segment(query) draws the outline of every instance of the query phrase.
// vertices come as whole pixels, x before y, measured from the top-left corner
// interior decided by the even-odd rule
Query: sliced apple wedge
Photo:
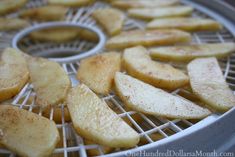
[[[48,0],[48,3],[52,5],[58,5],[70,7],[78,7],[86,5],[90,3],[91,3],[92,0]]]
[[[156,19],[147,24],[147,28],[150,29],[179,29],[181,30],[193,32],[194,31],[217,31],[222,29],[222,25],[218,22],[214,20],[210,19],[194,18],[167,18],[163,19]]]
[[[60,139],[58,130],[55,123],[43,117],[31,112],[15,107],[11,105],[0,105],[0,141],[5,147],[14,152],[19,156],[36,157],[43,157],[51,155]]]
[[[222,58],[228,56],[233,52],[235,52],[235,43],[215,43],[211,44],[207,44],[193,45],[179,46],[175,46],[163,47],[153,48],[149,49],[151,57],[165,61],[180,61],[187,62],[196,58],[207,57],[211,57]]]
[[[35,20],[40,21],[57,21],[64,20],[67,12],[68,10],[68,8],[61,6],[41,6],[43,7],[34,8],[22,11],[20,14],[20,17],[27,19]]]
[[[151,60],[150,56],[149,56],[147,51],[144,47],[138,46],[139,47],[128,48],[130,49],[125,49],[123,57],[124,62],[124,66],[128,73],[132,76],[152,85],[160,88],[164,88],[169,90],[173,90],[177,88],[181,87],[189,83],[189,81],[188,76],[181,71],[177,69],[176,69],[170,65],[158,62]]]
[[[213,108],[219,111],[226,111],[235,106],[235,97],[233,93],[227,84],[223,76],[222,72],[216,59],[217,58],[204,58],[200,59],[196,59],[189,63],[187,69],[188,67],[188,72],[190,79],[190,83],[193,91],[195,95],[197,95],[201,101],[202,101]]]
[[[27,0],[1,0],[0,3],[0,15],[2,15],[13,12],[24,6],[27,2]]]
[[[162,116],[170,118],[191,119],[199,119],[203,118],[207,116],[211,113],[208,109],[198,106],[191,102],[187,100],[170,94],[158,88],[156,88],[150,85],[124,74],[117,72],[115,76],[115,81],[116,89],[117,93],[121,99],[126,105],[134,110],[148,114],[153,115]]]
[[[121,67],[121,56],[119,53],[111,52],[107,52],[109,53],[105,53],[90,57],[82,60],[79,67],[77,75],[78,80],[85,84],[95,92],[100,94],[107,95],[111,90],[113,83],[114,76],[117,71],[120,71]]]
[[[2,61],[1,63],[0,61],[0,102],[11,98],[18,94],[20,91],[28,81],[29,79],[29,73],[26,62],[21,52],[20,52],[15,49],[11,48],[6,48],[3,52],[1,57]]]
[[[155,18],[166,18],[173,17],[190,16],[192,14],[193,10],[193,8],[189,6],[174,6],[176,7],[172,7],[154,8],[139,8],[129,9],[128,11],[128,15],[132,17],[141,19],[146,20],[151,20]]]
[[[120,33],[122,29],[125,18],[124,14],[120,11],[116,9],[110,8],[104,8],[106,9],[101,9],[95,10],[92,14],[92,15],[101,25],[109,35],[115,35]]]
[[[99,144],[110,147],[122,147],[126,148],[133,147],[138,144],[139,140],[139,136],[137,132],[128,125],[114,112],[110,109],[106,103],[102,100],[86,86],[82,84],[78,86],[71,89],[68,95],[67,100],[67,104],[71,117],[74,127],[78,134],[89,140],[95,141]]]
[[[45,29],[37,31],[30,33],[30,38],[37,41],[54,42],[58,43],[62,43],[70,41],[75,39],[79,36],[80,30],[80,29],[69,27],[60,27],[56,28],[53,28]]]
[[[143,46],[154,46],[169,45],[177,43],[186,42],[187,42],[191,40],[191,35],[188,33],[178,30],[153,30],[149,31],[139,30],[135,30],[133,31],[129,31],[123,32],[120,34],[109,39],[106,44],[106,48],[109,49],[122,49],[130,47],[142,45]]]
[[[29,25],[29,22],[25,20],[17,18],[0,18],[0,31],[8,31],[21,29]]]
[[[58,63],[41,58],[30,58],[28,62],[28,66],[30,74],[30,78],[33,85],[33,87],[36,93],[36,103],[44,108],[48,107],[51,105],[57,105],[61,103],[65,100],[68,91],[71,86],[70,84],[70,80],[67,74],[66,73]]]
[[[125,0],[114,0],[111,4],[113,5],[111,6],[117,7],[122,9],[137,8],[147,8],[160,7],[164,7],[174,5],[180,4],[178,3],[181,1],[177,0],[127,0],[129,1]]]

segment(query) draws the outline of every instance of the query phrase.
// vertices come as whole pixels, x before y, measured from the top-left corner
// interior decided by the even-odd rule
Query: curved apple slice
[[[116,9],[110,8],[104,8],[106,9],[101,9],[95,10],[92,14],[92,15],[101,25],[109,35],[115,35],[120,33],[122,29],[125,18],[124,14],[120,11]]]
[[[91,89],[95,92],[100,94],[107,95],[111,91],[113,84],[115,73],[121,69],[121,55],[118,53],[113,52],[109,52],[107,53],[103,53],[98,55],[92,56],[82,60],[79,67],[77,75],[78,80],[85,84]]]
[[[52,5],[59,5],[69,7],[78,7],[82,6],[87,5],[93,1],[91,0],[48,0],[48,3]]]
[[[28,62],[28,66],[30,74],[30,78],[33,85],[33,87],[36,93],[36,103],[44,108],[49,106],[52,105],[57,105],[61,103],[65,100],[68,91],[71,86],[70,80],[68,76],[61,66],[58,63],[41,58],[30,58]]]
[[[20,52],[15,49],[11,48],[6,48],[3,52],[1,57],[2,61],[0,64],[0,102],[11,98],[18,94],[20,91],[28,81],[29,79],[29,72],[27,66],[27,64],[21,52]]]
[[[19,108],[12,105],[0,105],[0,143],[1,143],[10,150],[16,152],[19,156],[38,157],[43,157],[51,155],[60,139],[58,130],[57,129],[56,124],[48,119],[31,112]]]
[[[99,144],[110,147],[134,147],[139,141],[139,134],[128,125],[114,112],[110,109],[106,103],[102,100],[86,86],[83,84],[78,86],[71,89],[68,95],[67,100],[67,104],[71,117],[74,126],[77,133],[81,135],[85,138],[89,140],[95,141]]]
[[[160,89],[154,87],[150,85],[136,79],[124,74],[117,72],[115,78],[115,82],[117,93],[123,102],[129,107],[137,111],[152,115],[162,116],[171,118],[190,119],[199,119],[203,118],[207,116],[211,113],[208,109],[203,108],[187,100],[170,94]]]
[[[123,32],[120,34],[109,39],[106,44],[106,48],[109,49],[122,49],[130,47],[142,45],[143,46],[154,46],[169,45],[178,43],[187,42],[191,40],[191,35],[188,33],[183,31],[177,30],[172,30],[174,29],[170,30],[147,30],[149,31],[141,30],[136,30]]]
[[[192,14],[193,8],[189,6],[173,6],[175,7],[171,7],[153,8],[137,8],[129,9],[128,11],[128,15],[132,17],[147,20],[151,20],[155,18],[164,18],[175,17],[188,16]]]
[[[167,18],[163,19],[156,19],[147,24],[147,28],[150,29],[179,29],[181,30],[193,32],[194,31],[217,31],[222,29],[222,25],[218,22],[214,20],[210,19],[196,18]]]
[[[181,87],[189,83],[189,81],[188,76],[181,71],[167,64],[161,63],[151,60],[150,56],[148,55],[147,50],[143,47],[139,46],[133,48],[125,49],[123,57],[124,63],[124,65],[128,73],[128,74],[154,86],[171,90]]]
[[[200,59],[196,59],[189,63],[187,69],[188,67],[188,72],[190,79],[190,83],[193,91],[195,95],[197,95],[201,101],[202,101],[213,108],[219,111],[226,111],[235,106],[235,97],[233,93],[227,84],[223,76],[222,72],[216,59],[217,58],[204,58]]]
[[[156,0],[152,1],[144,0],[116,0],[111,3],[114,7],[117,7],[122,9],[137,8],[147,8],[160,7],[164,7],[168,6],[175,5],[179,4],[181,2],[178,0],[163,0],[165,1],[160,0]]]
[[[186,62],[192,60],[196,58],[203,57],[214,57],[221,58],[225,57],[229,55],[233,52],[235,52],[235,43],[214,43],[212,44],[207,44],[193,45],[179,46],[175,46],[163,47],[153,48],[149,49],[151,57],[154,58],[167,61],[184,61]]]
[[[20,17],[33,20],[46,21],[57,21],[64,20],[67,12],[68,10],[69,9],[63,6],[42,6],[42,7],[27,9],[29,10],[25,10],[20,13]]]

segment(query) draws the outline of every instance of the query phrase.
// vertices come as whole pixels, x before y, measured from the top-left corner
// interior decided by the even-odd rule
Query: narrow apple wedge
[[[136,47],[125,49],[123,57],[124,62],[124,66],[128,73],[132,76],[152,85],[156,87],[162,88],[170,90],[173,90],[188,84],[189,82],[188,76],[181,71],[171,66],[171,65],[158,62],[151,60],[150,55],[149,57],[147,50],[143,47],[139,46],[137,47]]]
[[[229,56],[232,52],[235,52],[235,43],[215,43],[211,44],[207,44],[193,45],[179,46],[175,46],[163,47],[153,48],[149,49],[151,58],[154,58],[165,61],[174,61],[187,62],[192,60],[196,58],[207,57],[212,57],[221,58]]]
[[[82,6],[87,5],[93,1],[91,0],[48,0],[48,3],[52,5],[59,5],[69,7],[78,7]]]
[[[45,29],[37,31],[30,33],[30,38],[37,41],[50,42],[62,43],[70,41],[75,39],[79,36],[80,30],[80,29],[69,27],[59,27],[57,28],[53,28]]]
[[[137,132],[124,122],[115,112],[110,109],[106,103],[102,100],[86,86],[82,84],[78,86],[71,89],[68,95],[67,100],[67,104],[71,117],[73,125],[77,133],[86,139],[94,141],[99,144],[110,147],[117,147],[126,148],[133,147],[138,144],[139,140],[139,136]]]
[[[157,18],[162,18],[177,17],[181,17],[190,16],[192,14],[193,10],[193,8],[189,6],[174,6],[176,7],[172,7],[154,8],[139,8],[129,9],[128,11],[128,15],[135,18],[146,20],[151,20]]]
[[[61,103],[65,100],[68,91],[71,86],[70,80],[68,76],[61,66],[58,63],[41,58],[30,58],[28,62],[28,66],[30,74],[30,78],[33,85],[33,87],[36,93],[36,104],[41,106],[44,108],[48,107],[52,105],[57,105]]]
[[[124,13],[116,9],[110,8],[104,8],[106,9],[101,9],[95,10],[92,14],[92,15],[96,20],[104,29],[108,34],[112,36],[113,35],[119,34],[121,32],[125,18]]]
[[[0,3],[0,15],[2,15],[13,12],[19,9],[24,6],[27,2],[27,0],[1,0]]]
[[[222,72],[216,59],[216,58],[211,57],[213,58],[208,58],[196,59],[189,63],[187,69],[188,67],[188,72],[190,79],[190,83],[193,91],[195,95],[197,95],[201,101],[215,109],[222,112],[226,111],[235,106],[235,97],[232,91],[227,84],[223,76]]]
[[[41,6],[43,7],[34,8],[22,11],[20,14],[20,17],[27,19],[29,19],[37,21],[57,21],[64,20],[67,12],[68,10],[68,8],[61,6]]]
[[[24,58],[22,53],[15,49],[11,48],[6,48],[3,52],[1,57],[0,68],[0,102],[11,98],[18,94],[20,91],[28,81],[29,79],[29,73],[26,62]]]
[[[14,152],[19,156],[34,157],[45,157],[51,155],[60,139],[56,124],[48,119],[31,112],[15,107],[11,105],[0,105],[0,141],[5,147]]]
[[[164,7],[174,5],[176,5],[180,3],[180,1],[178,0],[127,0],[129,1],[125,0],[114,0],[111,4],[113,5],[111,6],[117,7],[122,9],[137,8],[147,8]]]
[[[195,31],[218,31],[222,29],[222,25],[218,22],[214,20],[210,19],[196,18],[166,18],[164,19],[156,19],[147,24],[147,29],[178,29],[186,31],[194,32]]]
[[[142,30],[132,30],[134,31],[129,31],[123,32],[120,34],[109,39],[106,44],[106,48],[109,49],[122,49],[130,47],[142,45],[143,46],[154,46],[169,45],[177,43],[188,42],[191,40],[191,36],[189,33],[178,30],[150,30],[146,31]]]
[[[150,85],[136,79],[130,76],[117,72],[115,77],[115,81],[116,89],[118,95],[125,104],[126,105],[134,110],[148,114],[153,115],[166,117],[170,118],[189,119],[200,119],[206,117],[212,113],[208,109],[200,107],[193,103],[187,100],[173,95],[168,93],[163,90],[154,87]]]
[[[0,31],[8,31],[21,29],[27,26],[29,26],[29,22],[23,19],[15,18],[0,18]]]
[[[90,57],[82,60],[79,67],[77,75],[78,80],[85,84],[91,89],[95,92],[100,94],[107,95],[111,91],[113,83],[114,76],[117,71],[120,71],[121,67],[121,56],[119,53],[111,52],[107,52],[109,53],[105,53]]]

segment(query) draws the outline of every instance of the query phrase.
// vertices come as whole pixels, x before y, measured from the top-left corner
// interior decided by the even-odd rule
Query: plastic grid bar
[[[141,138],[141,142],[136,147],[157,141],[177,133],[197,123],[197,121],[192,121],[176,119],[172,120],[156,116],[152,116],[146,115],[132,111],[127,110],[118,97],[113,94],[105,96],[99,96],[106,101],[109,105],[119,116],[125,120],[140,134]],[[65,121],[65,106],[62,104],[60,107],[62,116],[61,117],[61,123],[57,123],[57,127],[61,132],[62,146],[55,149],[54,154],[64,156],[80,156],[84,157],[88,156],[90,150],[97,150],[98,154],[96,155],[102,155],[106,154],[103,147],[99,145],[93,144],[86,145],[83,140],[74,130],[72,124]],[[234,37],[225,29],[220,32],[212,33],[211,32],[195,33],[193,35],[193,42],[198,43],[202,43],[225,42],[234,41]],[[32,85],[27,84],[15,98],[13,99],[12,104],[31,111],[35,112],[34,109],[39,107],[34,104],[35,94],[32,89]],[[220,63],[222,69],[230,87],[235,91],[235,53],[232,56],[225,60],[221,60]],[[75,63],[63,64],[61,65],[70,77],[73,85],[74,86],[80,83],[76,79],[76,74],[79,67],[79,62]],[[83,19],[78,18],[82,15],[82,11],[78,10],[75,16],[68,12],[67,21],[77,22],[77,18],[81,20],[80,22],[87,21],[87,24],[95,25],[95,21],[94,23],[93,20],[88,20],[89,16]],[[136,20],[129,19],[125,24],[125,30],[140,28],[140,30],[143,26],[135,21]],[[0,148],[0,154],[4,154],[7,156],[14,157],[15,155],[9,151],[4,149]],[[184,89],[178,89],[172,92],[172,94],[182,97],[178,93],[183,92],[190,94],[188,90]],[[207,16],[195,10],[193,16],[206,17],[207,19]],[[53,120],[55,108],[51,108],[49,119]],[[1,42],[0,48],[6,47],[4,44],[9,44],[6,40],[0,39],[4,43],[3,45]],[[104,7],[103,3],[98,3],[94,4],[95,8],[100,7]],[[42,5],[42,4],[35,0],[34,7]],[[36,113],[43,115],[43,111],[39,108]],[[4,39],[10,39],[12,35],[5,34],[8,36]],[[122,151],[122,149],[118,149],[111,151],[113,152]]]

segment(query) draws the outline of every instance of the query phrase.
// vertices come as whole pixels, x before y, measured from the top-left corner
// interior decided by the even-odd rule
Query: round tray
[[[61,155],[66,157],[69,156],[88,156],[89,151],[96,150],[99,155],[110,156],[122,156],[129,155],[142,156],[146,153],[150,152],[154,153],[161,152],[167,152],[167,150],[178,151],[182,149],[187,152],[196,150],[209,151],[216,149],[216,151],[223,151],[232,148],[233,143],[227,144],[228,138],[232,139],[232,134],[234,134],[235,128],[231,120],[235,118],[235,110],[233,109],[223,115],[216,113],[200,121],[195,121],[176,119],[169,119],[161,117],[145,115],[134,111],[127,111],[120,100],[114,93],[110,93],[108,96],[99,96],[105,100],[110,107],[121,117],[127,119],[131,123],[133,127],[141,136],[142,144],[138,145],[134,148],[126,150],[117,148],[111,153],[105,153],[102,146],[94,144],[85,144],[82,138],[74,132],[71,123],[65,122],[64,115],[64,108],[63,103],[61,106],[62,118],[60,123],[56,125],[61,132],[62,146],[55,149],[53,156]],[[233,23],[235,20],[231,14],[235,12],[219,1],[214,1],[212,5],[210,2],[201,0],[193,1],[182,0],[182,3],[193,6],[195,9],[193,16],[211,18],[218,20],[225,26],[223,30],[219,32],[205,32],[193,33],[193,43],[199,43],[234,42],[234,37],[235,27]],[[79,8],[80,9],[70,9],[67,15],[66,22],[70,22],[74,24],[81,24],[95,27],[99,27],[91,16],[92,11],[98,8],[110,7],[106,3],[98,1],[91,6]],[[12,104],[29,110],[30,112],[35,107],[34,103],[29,101],[30,99],[35,97],[35,94],[30,84],[27,84],[17,96],[13,99]],[[225,77],[232,90],[235,90],[235,54],[219,62]],[[76,74],[80,63],[79,59],[74,61],[61,63],[64,69],[71,78],[73,87],[79,83],[76,78]],[[17,32],[1,32],[0,45],[0,49],[11,45],[11,41],[15,36]],[[128,18],[125,23],[123,30],[141,29],[144,28],[145,23],[137,20]],[[45,5],[45,1],[37,1],[35,0],[28,3],[25,9],[38,6]],[[0,148],[0,155],[13,156],[15,155],[7,150]],[[171,93],[176,95],[185,89],[177,89]],[[36,44],[29,44],[28,48],[31,49],[38,45]],[[50,113],[50,119],[53,120],[53,108]],[[42,116],[42,109],[37,113]],[[220,9],[222,4],[226,9]],[[39,23],[32,23],[36,27]],[[96,53],[102,52],[100,48]],[[12,14],[11,17],[17,16],[16,14]],[[139,117],[137,122],[134,117]],[[82,42],[82,46],[86,45],[86,43]],[[40,50],[46,50],[45,46]],[[61,46],[66,48],[66,45]]]

